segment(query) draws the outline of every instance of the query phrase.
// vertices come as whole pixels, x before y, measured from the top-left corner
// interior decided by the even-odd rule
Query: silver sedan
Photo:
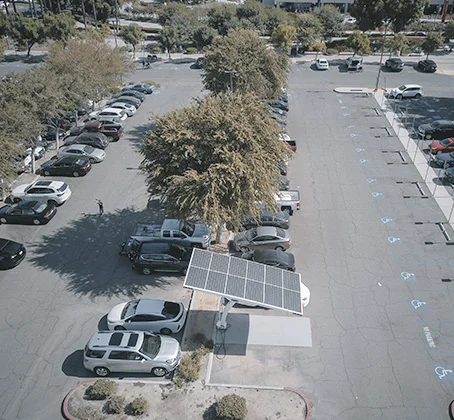
[[[95,148],[89,145],[77,144],[73,144],[69,146],[64,146],[59,149],[57,153],[58,157],[68,156],[77,157],[88,157],[91,163],[97,163],[101,162],[106,158],[106,154],[103,150]]]
[[[265,226],[261,226],[238,233],[233,240],[233,245],[235,249],[244,253],[255,249],[270,249],[285,250],[289,248],[291,244],[291,242],[288,230],[281,229],[281,228]]]

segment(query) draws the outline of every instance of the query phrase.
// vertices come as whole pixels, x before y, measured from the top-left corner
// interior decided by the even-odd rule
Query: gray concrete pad
[[[274,346],[297,347],[311,347],[312,343],[310,323],[310,319],[305,317],[291,316],[251,315],[247,314],[234,313],[229,315],[227,321],[229,325],[228,329],[223,335],[225,344]]]

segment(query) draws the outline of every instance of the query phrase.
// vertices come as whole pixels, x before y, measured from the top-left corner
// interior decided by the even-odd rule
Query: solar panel
[[[200,249],[194,248],[183,286],[226,297],[295,313],[302,314],[302,291],[300,274],[235,257]]]

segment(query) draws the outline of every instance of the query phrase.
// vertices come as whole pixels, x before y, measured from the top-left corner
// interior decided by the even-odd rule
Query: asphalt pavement
[[[154,80],[161,85],[158,93],[149,95],[134,117],[128,121],[126,130],[120,141],[108,146],[106,162],[94,165],[88,176],[77,178],[64,178],[74,192],[69,201],[59,208],[56,216],[47,226],[2,225],[0,235],[24,243],[27,249],[27,258],[14,270],[0,272],[0,328],[2,339],[0,345],[0,419],[52,420],[61,418],[60,407],[64,395],[80,379],[91,375],[82,367],[82,350],[93,332],[99,328],[105,328],[105,316],[111,307],[120,302],[137,296],[166,298],[188,302],[190,292],[182,287],[183,278],[165,275],[144,276],[133,271],[127,258],[118,255],[120,243],[127,238],[135,222],[149,220],[154,215],[147,207],[148,199],[144,177],[139,169],[141,160],[136,148],[150,125],[152,113],[159,114],[188,104],[191,97],[198,95],[201,89],[200,72],[191,70],[186,66],[172,65],[161,71],[141,70],[130,76],[131,81]],[[101,217],[97,215],[96,197],[104,202],[105,214]]]
[[[450,280],[454,280],[450,247],[443,244],[443,235],[436,223],[444,217],[433,200],[418,197],[414,181],[421,181],[415,168],[403,162],[396,152],[402,148],[398,138],[384,130],[390,126],[373,97],[364,95],[338,95],[332,89],[338,86],[375,87],[377,65],[366,66],[364,73],[344,73],[334,66],[327,73],[312,70],[309,63],[293,64],[289,82],[290,107],[288,131],[299,147],[289,169],[290,186],[301,190],[302,210],[292,218],[293,253],[304,283],[311,289],[311,302],[305,312],[312,326],[312,348],[256,347],[245,356],[224,357],[227,369],[219,370],[214,360],[212,382],[291,386],[305,393],[314,404],[313,419],[444,419],[453,394],[450,358],[454,353],[451,318],[453,314]],[[136,221],[152,217],[136,147],[150,125],[149,117],[189,104],[192,96],[203,94],[199,70],[190,70],[188,62],[155,63],[150,69],[137,71],[129,78],[134,81],[153,80],[160,84],[159,92],[149,96],[130,122],[122,139],[108,147],[106,161],[96,166],[86,177],[67,180],[74,194],[48,226],[1,226],[1,236],[24,242],[28,252],[26,260],[14,270],[0,273],[0,358],[0,419],[59,419],[62,398],[80,378],[91,376],[82,366],[82,349],[96,328],[105,328],[105,315],[115,303],[138,296],[188,300],[190,293],[182,288],[182,278],[162,275],[143,276],[131,271],[129,262],[118,255],[119,247]],[[408,66],[399,74],[386,74],[386,87],[409,83],[422,84],[428,96],[452,98],[452,79],[444,74],[425,75]],[[104,201],[105,216],[97,216],[96,197]],[[428,237],[434,240],[434,246],[424,245]]]

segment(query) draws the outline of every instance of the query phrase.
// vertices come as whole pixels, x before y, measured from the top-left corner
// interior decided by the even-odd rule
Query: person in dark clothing
[[[104,209],[103,202],[101,200],[97,199],[96,200],[97,205],[98,203],[99,211],[99,215],[103,215],[104,213]]]

